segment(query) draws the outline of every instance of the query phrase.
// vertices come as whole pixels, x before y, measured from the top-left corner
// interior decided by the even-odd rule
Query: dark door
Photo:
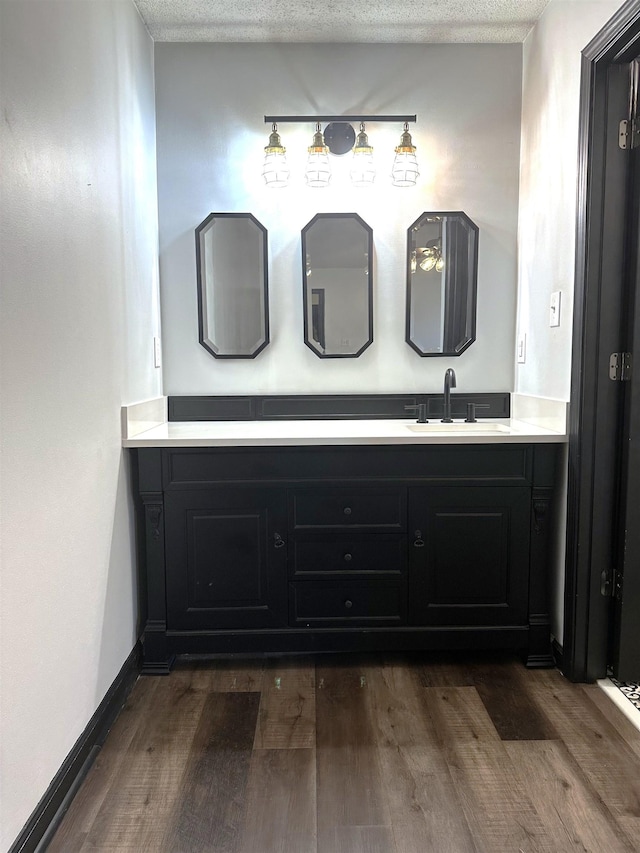
[[[610,378],[610,355],[627,351],[630,345],[626,331],[633,308],[629,303],[630,213],[634,192],[631,179],[633,133],[626,149],[620,145],[620,122],[630,118],[632,67],[637,56],[640,31],[640,9],[629,1],[583,51],[579,140],[579,166],[570,424],[563,672],[574,681],[590,681],[604,677],[613,658],[613,572],[625,552],[619,531],[626,509],[625,497],[626,443],[629,438],[624,415],[629,383]]]
[[[252,487],[177,491],[167,493],[165,499],[167,626],[169,630],[184,629],[212,630],[280,627],[287,624],[286,497],[284,490]]]
[[[640,675],[640,133],[638,103],[638,91],[640,84],[640,60],[632,63],[631,90],[632,119],[627,138],[630,151],[629,203],[627,208],[626,265],[624,279],[627,286],[627,322],[625,350],[631,354],[632,362],[629,378],[622,383],[625,393],[621,460],[619,530],[618,547],[616,557],[616,574],[613,580],[614,610],[614,623],[612,657],[614,675],[622,681],[640,681]]]

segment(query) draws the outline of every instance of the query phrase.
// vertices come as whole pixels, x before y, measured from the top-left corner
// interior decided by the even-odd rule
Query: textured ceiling
[[[259,0],[134,0],[154,40],[192,42],[339,42],[362,43],[424,43],[523,42],[549,0]]]

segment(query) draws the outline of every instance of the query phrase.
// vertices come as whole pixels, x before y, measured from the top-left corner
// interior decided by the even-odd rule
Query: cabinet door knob
[[[277,549],[281,548],[285,546],[285,542],[278,533],[274,533],[274,547]]]
[[[352,511],[353,510],[349,507],[345,507],[344,510],[344,514],[347,515],[351,515]]]
[[[345,608],[350,609],[353,605],[352,601],[348,599],[344,601]]]
[[[425,546],[424,540],[422,539],[422,535],[420,530],[416,530],[415,533],[414,547],[421,548]]]
[[[352,560],[352,554],[350,553],[345,553],[344,556],[344,560],[348,562]]]

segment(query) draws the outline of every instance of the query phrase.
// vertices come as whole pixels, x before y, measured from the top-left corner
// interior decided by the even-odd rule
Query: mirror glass
[[[267,231],[251,214],[237,213],[212,213],[196,229],[196,253],[198,286],[199,340],[203,347],[216,358],[254,358],[269,343],[267,260]]]
[[[478,243],[478,227],[462,212],[425,212],[408,230],[407,265],[407,297],[406,342],[422,356],[455,356],[460,354],[475,341]]]
[[[356,213],[332,214],[316,214],[302,231],[303,290],[304,310],[304,342],[321,358],[357,357],[373,342],[372,273],[372,259],[373,249],[372,230]]]

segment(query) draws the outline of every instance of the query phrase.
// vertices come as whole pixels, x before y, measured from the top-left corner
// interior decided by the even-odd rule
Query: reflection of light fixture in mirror
[[[428,272],[435,269],[438,272],[442,272],[445,266],[441,247],[437,242],[429,244],[425,247],[418,248],[411,253],[411,272],[414,273],[419,265],[423,271]],[[417,256],[419,252],[423,256],[418,264]]]
[[[365,131],[365,125],[361,121],[360,128],[353,151],[352,163],[350,173],[352,183],[354,186],[361,187],[371,186],[374,182],[376,173],[375,166],[373,159],[373,147],[369,145],[368,137]]]
[[[307,185],[313,187],[324,187],[328,186],[331,176],[331,171],[328,156],[329,150],[324,142],[320,122],[317,122],[312,144],[308,149],[308,157],[305,176]]]
[[[408,129],[408,123],[405,121],[400,143],[395,149],[395,157],[392,169],[392,181],[394,186],[412,186],[416,184],[419,173],[415,147]]]
[[[277,188],[287,186],[289,177],[289,170],[286,158],[286,149],[282,146],[280,136],[277,131],[277,125],[274,121],[268,144],[265,148],[265,156],[262,174],[267,186]]]

